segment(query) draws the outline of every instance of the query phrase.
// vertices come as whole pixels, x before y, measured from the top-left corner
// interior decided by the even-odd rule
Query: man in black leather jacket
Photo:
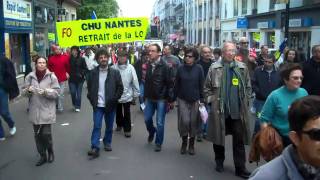
[[[95,59],[99,62],[99,66],[89,72],[87,82],[88,93],[87,96],[93,108],[93,121],[94,121],[92,134],[91,139],[91,150],[87,153],[91,158],[95,158],[99,156],[100,137],[103,117],[104,117],[106,125],[105,131],[105,135],[103,140],[104,146],[104,151],[112,151],[111,145],[112,139],[112,132],[115,113],[118,100],[121,96],[123,92],[123,86],[121,78],[119,71],[108,66],[108,60],[110,56],[107,50],[101,47],[95,55]]]
[[[149,46],[149,54],[150,62],[147,68],[145,86],[145,94],[146,102],[145,100],[146,107],[144,111],[144,116],[147,129],[149,133],[148,140],[150,144],[153,140],[156,133],[156,137],[155,144],[156,144],[155,151],[157,152],[161,151],[161,146],[163,142],[164,136],[164,125],[166,112],[168,103],[171,105],[173,98],[173,81],[170,69],[164,61],[160,58],[161,51],[161,47],[157,44],[153,44]],[[157,110],[156,121],[157,128],[154,127],[152,117]]]

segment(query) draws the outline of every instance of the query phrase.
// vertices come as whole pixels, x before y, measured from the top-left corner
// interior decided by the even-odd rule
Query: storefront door
[[[9,35],[10,47],[11,59],[14,64],[16,72],[17,75],[22,74],[25,72],[26,67],[26,63],[28,59],[27,56],[27,43],[29,43],[29,39],[28,34],[11,34]]]

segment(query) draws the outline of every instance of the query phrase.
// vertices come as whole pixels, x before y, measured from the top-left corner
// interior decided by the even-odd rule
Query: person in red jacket
[[[57,108],[58,112],[62,112],[63,111],[63,107],[64,93],[65,83],[69,78],[70,65],[69,64],[69,55],[65,54],[62,53],[62,51],[59,46],[55,45],[52,45],[51,47],[54,54],[48,58],[48,67],[51,72],[54,72],[58,80],[60,87],[59,97],[57,100]]]

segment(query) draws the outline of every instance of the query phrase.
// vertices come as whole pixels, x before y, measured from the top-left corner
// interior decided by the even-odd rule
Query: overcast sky
[[[117,0],[119,6],[122,11],[123,16],[128,17],[150,17],[155,0]]]

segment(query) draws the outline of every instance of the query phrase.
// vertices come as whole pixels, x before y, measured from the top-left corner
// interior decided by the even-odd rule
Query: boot
[[[55,158],[54,155],[53,148],[49,148],[48,151],[48,162],[51,163],[53,162]]]
[[[194,155],[195,153],[194,146],[195,138],[194,137],[190,137],[189,142],[189,150],[188,150],[190,155]]]
[[[36,164],[36,166],[40,166],[47,162],[47,158],[46,154],[42,154],[40,159]]]
[[[182,144],[180,152],[182,154],[186,154],[187,148],[187,146],[188,136],[183,136],[182,139]]]

